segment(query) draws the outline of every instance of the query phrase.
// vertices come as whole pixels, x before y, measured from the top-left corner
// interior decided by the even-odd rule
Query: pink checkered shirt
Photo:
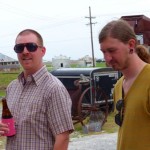
[[[21,73],[17,79],[11,82],[7,89],[7,97],[8,105],[15,119],[16,135],[12,137],[7,138],[6,150],[52,150],[55,140],[55,135],[59,134],[66,131],[73,131],[74,127],[73,126],[71,115],[71,100],[69,95],[66,89],[58,79],[48,72],[44,65],[41,69],[31,76],[27,76],[26,83]]]

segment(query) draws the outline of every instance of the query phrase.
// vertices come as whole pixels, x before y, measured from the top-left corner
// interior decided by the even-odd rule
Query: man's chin
[[[29,70],[33,68],[32,67],[27,65],[23,66],[24,71],[25,70]]]
[[[111,67],[115,70],[119,70],[119,68],[115,65],[110,65],[110,67]]]

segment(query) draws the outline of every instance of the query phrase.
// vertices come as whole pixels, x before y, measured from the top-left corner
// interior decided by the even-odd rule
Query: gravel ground
[[[104,134],[97,135],[93,135],[87,136],[76,138],[71,138],[69,145],[69,146],[68,150],[116,150],[117,134],[118,133],[113,133],[109,134],[103,133]]]

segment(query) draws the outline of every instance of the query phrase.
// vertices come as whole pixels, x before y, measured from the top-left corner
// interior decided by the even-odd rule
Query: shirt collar
[[[18,77],[19,81],[22,82],[23,85],[26,85],[24,84],[28,81],[27,80],[29,80],[32,82],[36,82],[34,83],[38,86],[47,73],[47,69],[45,65],[44,66],[32,75],[30,75],[27,79],[26,81],[25,77],[24,79],[24,73],[22,72]]]

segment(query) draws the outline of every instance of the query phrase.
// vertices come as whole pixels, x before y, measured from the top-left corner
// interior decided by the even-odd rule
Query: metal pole
[[[93,41],[93,37],[92,26],[92,22],[91,17],[92,19],[91,14],[91,9],[89,5],[89,14],[90,18],[89,16],[90,20],[90,29],[91,37],[91,41],[92,55],[93,63],[93,67],[95,67],[95,63],[94,54],[94,50]]]

